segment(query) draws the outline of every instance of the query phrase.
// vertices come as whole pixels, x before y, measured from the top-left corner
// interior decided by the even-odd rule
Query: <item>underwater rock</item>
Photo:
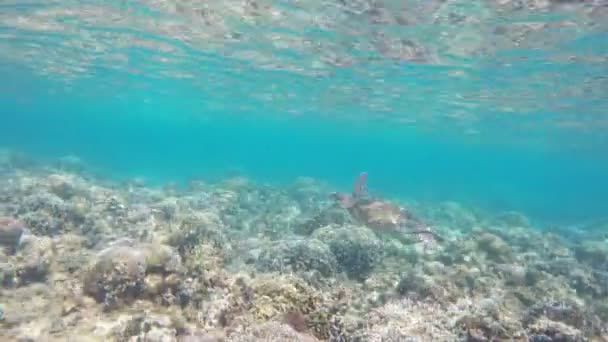
[[[477,261],[476,257],[479,251],[474,241],[470,239],[465,239],[446,242],[443,247],[437,255],[437,259],[447,266],[456,265],[470,265],[473,261]]]
[[[502,263],[506,263],[514,259],[513,252],[511,248],[504,240],[497,236],[493,234],[486,232],[482,232],[476,237],[477,244],[480,250],[486,253],[486,257],[491,260]]]
[[[42,191],[37,191],[32,194],[25,197],[21,203],[19,209],[19,217],[35,234],[53,236],[62,232],[71,231],[85,222],[86,218],[94,214],[88,200],[83,197],[74,195],[70,200],[65,200],[53,193]]]
[[[47,180],[50,192],[54,194],[60,198],[64,200],[68,200],[76,194],[74,183],[73,185],[74,180],[70,177],[66,175],[60,174],[53,174],[49,176],[48,175]]]
[[[181,342],[225,342],[226,340],[225,334],[221,332],[215,332],[211,333],[207,332],[200,332],[195,334],[183,335],[178,336],[178,341]]]
[[[223,230],[223,225],[217,213],[206,211],[201,212],[195,212],[180,218],[178,223],[169,234],[166,243],[177,248],[181,254],[203,243],[210,244],[219,248],[228,249],[228,239]]]
[[[129,203],[136,205],[144,205],[148,207],[152,206],[153,204],[161,202],[165,198],[165,194],[161,191],[157,189],[154,189],[137,186],[136,184],[129,184],[124,194]],[[111,195],[108,194],[103,197]]]
[[[249,283],[251,290],[251,306],[249,310],[254,317],[258,319],[265,320],[279,319],[285,314],[289,312],[299,312],[305,315],[312,313],[319,308],[322,302],[321,294],[298,277],[290,276],[262,276],[254,279]]]
[[[279,341],[302,342],[315,342],[319,341],[315,337],[305,334],[296,331],[292,328],[289,325],[277,322],[269,322],[256,325],[252,325],[246,328],[242,331],[239,331],[232,334],[226,339],[226,342],[239,342],[262,341]]]
[[[413,300],[409,298],[390,301],[380,307],[375,309],[369,313],[363,323],[363,327],[358,328],[357,338],[347,340],[370,341],[378,342],[383,341],[459,341],[458,336],[451,331],[453,324],[453,317],[456,313],[449,311],[440,310],[440,306],[432,301],[423,301]]]
[[[590,295],[593,297],[600,297],[605,296],[608,292],[608,288],[604,282],[603,284],[600,276],[601,272],[594,272],[584,267],[575,267],[570,269],[569,280],[570,286],[574,288],[579,294],[585,294]]]
[[[345,272],[349,277],[359,280],[364,280],[375,267],[382,259],[384,255],[383,245],[374,232],[368,228],[355,226],[347,226],[343,227],[333,226],[328,226],[317,230],[313,233],[312,238],[325,242],[330,248],[336,259],[341,270]]]
[[[534,342],[583,342],[588,340],[580,330],[560,322],[556,322],[545,318],[541,318],[528,327],[529,341]]]
[[[110,222],[105,219],[101,218],[96,218],[96,216],[91,216],[82,224],[77,232],[83,236],[86,240],[86,245],[89,247],[99,246],[103,246],[109,241],[115,239],[113,231],[114,229]]]
[[[527,284],[528,270],[524,266],[513,264],[496,264],[496,269],[504,278],[507,285],[512,285],[521,286]]]
[[[480,269],[476,267],[468,267],[462,264],[454,266],[452,273],[450,277],[451,282],[460,289],[473,290],[477,289],[483,286],[486,277],[483,276]]]
[[[127,219],[129,223],[134,224],[142,222],[148,222],[153,216],[153,209],[146,205],[147,204],[136,203],[129,208]]]
[[[593,304],[593,309],[596,314],[597,314],[599,319],[603,322],[608,322],[608,298],[604,298],[603,300],[599,301],[595,301]],[[608,334],[608,326],[603,330],[607,330],[606,334],[607,332]]]
[[[99,302],[103,303],[105,308],[112,309],[120,305],[124,301],[129,302],[143,292],[146,267],[146,256],[143,251],[135,248],[124,246],[114,246],[100,252],[93,266],[86,272],[84,280],[84,292],[93,297]]]
[[[143,295],[155,300],[170,304],[179,303],[184,299],[180,297],[182,281],[179,276],[182,270],[181,256],[169,246],[156,243],[143,243],[130,245],[126,243],[116,243],[115,245],[107,248],[99,253],[94,263],[86,272],[84,279],[84,292],[104,304],[105,309],[112,309],[129,302]]]
[[[181,256],[169,246],[156,243],[144,243],[137,245],[137,249],[142,251],[144,255],[146,268],[146,273],[162,273],[160,274],[176,273],[180,272],[182,268]]]
[[[386,239],[384,242],[385,257],[389,257],[402,258],[407,260],[411,263],[416,263],[421,257],[413,246],[408,246],[404,244],[400,241],[396,239]]]
[[[189,333],[186,335],[182,335],[178,336],[178,341],[181,342],[225,342],[226,338],[225,334],[221,331],[214,331],[210,332],[201,332]]]
[[[400,277],[400,279],[397,285],[397,291],[400,295],[415,299],[424,299],[428,297],[436,298],[436,293],[438,290],[431,281],[427,277],[417,274],[413,270],[408,272],[404,272]]]
[[[63,328],[60,315],[61,309],[60,301],[57,298],[57,293],[48,285],[39,283],[35,283],[27,286],[19,287],[8,290],[2,290],[2,305],[5,311],[4,321],[0,323],[0,340],[5,341],[40,341],[49,340],[52,334],[57,332]]]
[[[608,243],[605,241],[583,241],[580,245],[576,247],[575,252],[576,257],[581,261],[589,264],[597,268],[601,268],[606,269],[608,266]]]
[[[295,227],[294,232],[301,235],[308,236],[318,229],[330,225],[343,225],[355,222],[348,212],[342,208],[332,206],[323,210],[315,216],[311,218],[299,218],[298,222]]]
[[[63,217],[67,210],[68,206],[64,200],[60,197],[53,193],[48,192],[44,191],[38,191],[34,193],[25,197],[22,202],[22,206],[21,210],[27,212],[45,211],[55,217]]]
[[[209,244],[203,243],[189,250],[184,256],[184,265],[187,270],[187,273],[195,275],[199,275],[203,274],[207,276],[211,276],[218,273],[221,273],[224,266],[226,258],[225,255],[226,251]]]
[[[24,214],[20,215],[20,219],[27,224],[34,234],[41,235],[51,236],[56,235],[61,232],[64,226],[64,222],[61,218],[48,213],[43,211],[36,212],[28,212]]]
[[[17,272],[15,265],[12,263],[4,262],[0,262],[0,286],[11,287],[15,286],[18,281],[16,276]]]
[[[301,271],[317,271],[326,278],[336,273],[337,265],[336,259],[329,247],[320,241],[315,239],[301,239],[299,240],[281,240],[271,247],[262,251],[257,261],[257,268],[264,271],[296,272]]]
[[[200,184],[201,189],[196,190],[188,189],[194,192],[182,199],[187,203],[183,204],[191,209],[203,211],[214,210],[213,196],[208,190],[206,185]]]
[[[603,294],[608,294],[608,270],[605,270],[599,269],[597,270],[593,270],[593,276],[598,285],[601,289]]]
[[[177,198],[173,197],[168,197],[161,200],[160,202],[153,205],[152,208],[160,212],[161,216],[164,220],[172,221],[171,220],[175,219],[179,211],[179,207]]]
[[[184,283],[180,277],[175,274],[164,277],[158,274],[149,274],[145,276],[142,297],[162,305],[171,305],[173,304],[183,306],[190,302],[193,293],[192,289],[184,287]]]
[[[95,214],[91,214],[91,204],[88,200],[81,196],[75,196],[70,200],[69,216],[65,218],[70,222],[75,225],[80,225],[85,223],[86,219],[94,215]]]
[[[457,319],[455,326],[461,331],[463,336],[466,341],[492,341],[515,340],[521,340],[525,335],[516,322],[508,321],[502,321],[497,317],[490,315],[488,315],[482,311],[477,312],[467,312]]]
[[[231,323],[235,312],[241,311],[243,307],[249,305],[251,298],[248,296],[239,296],[239,291],[234,291],[238,294],[231,293],[230,288],[216,287],[208,289],[206,296],[201,302],[196,313],[198,322],[203,328],[205,330],[214,329],[212,330],[222,329]]]
[[[241,260],[246,264],[256,264],[262,253],[266,253],[265,251],[278,244],[276,242],[270,241],[261,237],[250,237],[248,238],[243,238],[243,240],[239,242],[235,249],[235,254],[239,255]]]
[[[575,258],[571,257],[554,257],[549,260],[540,260],[533,265],[538,269],[554,275],[558,275],[569,276],[571,270],[574,268],[582,267]]]
[[[565,251],[560,251],[561,247],[565,244],[556,237],[546,233],[542,233],[534,228],[518,227],[508,227],[492,226],[485,231],[498,237],[508,244],[510,246],[517,249],[519,251],[526,251],[529,253],[553,253],[557,254]],[[482,229],[477,232],[483,233]]]
[[[41,282],[45,280],[50,270],[51,264],[55,255],[55,246],[53,240],[48,237],[41,237],[29,236],[23,243],[15,257],[16,273],[17,278],[20,285],[28,284],[34,282]]]
[[[575,331],[579,330],[583,333],[577,333],[572,336],[597,336],[604,328],[599,317],[589,310],[584,303],[580,303],[572,299],[555,300],[551,299],[544,299],[529,307],[522,320],[525,326],[530,328],[537,332],[552,331],[549,336],[554,338],[558,333],[569,335],[566,331]],[[565,330],[563,332],[557,331],[557,327]],[[543,327],[543,324],[548,324],[550,327]]]
[[[177,336],[181,331],[180,323],[177,323],[168,315],[147,312],[142,313],[126,314],[122,314],[110,322],[102,321],[97,322],[95,329],[95,335],[104,338],[104,340],[129,341],[169,342],[178,342]]]
[[[91,203],[93,204],[91,211],[96,215],[95,220],[104,220],[112,223],[113,226],[118,226],[127,221],[128,215],[128,203],[122,195],[105,188],[96,187],[91,189]]]
[[[11,253],[16,249],[20,242],[22,236],[25,230],[25,226],[18,220],[14,218],[10,217],[0,217],[0,247],[4,246],[8,248]]]

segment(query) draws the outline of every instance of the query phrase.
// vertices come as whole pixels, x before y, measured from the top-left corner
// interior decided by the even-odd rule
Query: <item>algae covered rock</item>
[[[556,322],[545,318],[541,318],[528,327],[529,335],[529,341],[534,342],[551,342],[555,341],[566,342],[583,342],[588,340],[581,331],[573,327],[567,325],[561,322]]]
[[[477,237],[477,244],[480,250],[486,253],[486,257],[491,260],[498,262],[505,263],[510,261],[514,258],[512,249],[503,239],[496,235],[492,234],[488,232],[481,232]]]
[[[581,245],[577,246],[575,252],[576,256],[580,261],[588,263],[596,267],[600,268],[604,268],[608,267],[608,242],[604,241],[584,241]]]
[[[16,275],[20,285],[36,282],[40,282],[45,281],[48,274],[55,255],[55,246],[53,240],[48,237],[41,237],[29,236],[23,243],[15,257]]]
[[[178,322],[170,315],[148,312],[141,312],[130,314],[122,314],[116,317],[111,322],[101,319],[96,322],[94,330],[96,336],[106,341],[136,341],[159,342],[177,342],[179,333],[184,333],[182,324]]]
[[[506,285],[513,285],[517,286],[526,285],[527,281],[532,279],[529,270],[524,266],[519,265],[515,264],[496,264],[496,271],[504,278]]]
[[[354,221],[348,212],[342,208],[336,206],[332,206],[321,211],[312,217],[300,218],[295,226],[294,233],[302,235],[309,236],[318,229],[330,225],[343,225],[351,223],[354,223]]]
[[[133,299],[143,291],[144,280],[146,269],[146,260],[144,252],[138,249],[126,246],[114,246],[100,252],[93,266],[85,273],[84,288],[85,293],[95,298],[98,302],[102,302],[108,308],[113,308],[124,301],[128,301]]]
[[[18,245],[25,230],[23,223],[16,219],[11,217],[0,217],[0,247],[6,247],[12,252]]]
[[[337,262],[335,257],[328,246],[316,239],[301,239],[299,240],[281,240],[273,246],[262,251],[256,262],[258,269],[266,271],[291,271],[295,272],[302,271],[317,271],[326,278],[336,273],[337,267]]]
[[[313,336],[298,332],[291,327],[289,325],[277,322],[269,322],[258,325],[253,325],[248,327],[242,331],[235,333],[227,338],[226,342],[239,342],[262,341],[281,341],[304,342],[317,342],[318,340]]]
[[[48,175],[47,180],[49,189],[52,193],[65,200],[69,199],[77,193],[75,188],[74,181],[71,177],[61,174],[53,174],[49,176]]]
[[[546,335],[555,339],[561,336],[565,337],[564,341],[583,341],[583,336],[598,336],[605,328],[605,323],[583,302],[575,298],[567,298],[559,300],[548,298],[539,300],[533,305],[529,307],[522,320],[529,330],[538,335]]]
[[[225,235],[222,229],[223,225],[219,217],[216,213],[208,211],[202,211],[186,215],[180,219],[175,228],[169,234],[167,241],[168,245],[175,246],[181,252],[190,250],[203,243],[210,244],[222,248],[227,248],[228,239]]]
[[[418,298],[422,299],[430,297],[436,299],[440,289],[433,283],[432,278],[419,274],[412,270],[412,271],[403,272],[400,277],[397,287],[397,291],[400,295],[409,297],[410,298]]]
[[[55,239],[56,247],[56,266],[55,271],[62,271],[68,273],[79,274],[78,272],[82,270],[86,265],[92,252],[86,248],[86,239],[80,235],[74,234],[65,234],[60,237]]]
[[[361,280],[365,279],[374,268],[382,259],[384,255],[383,246],[381,242],[373,231],[365,227],[351,226],[340,227],[332,226],[327,226],[316,231],[311,237],[325,242],[330,248],[336,259],[341,270],[347,273],[350,278]]]
[[[38,192],[24,198],[21,208],[22,213],[19,218],[31,229],[33,233],[40,235],[55,235],[60,233],[65,228],[66,218],[70,216],[70,207],[61,198],[54,194],[46,192]]]
[[[143,252],[145,259],[147,273],[160,273],[164,274],[171,273],[179,273],[182,269],[181,256],[173,250],[170,246],[154,243],[145,243],[137,246],[137,248]]]
[[[484,298],[481,298],[475,301],[467,303],[464,311],[459,311],[458,316],[455,322],[455,327],[460,330],[462,337],[466,337],[466,341],[522,341],[525,337],[525,332],[517,318],[513,315],[509,314],[509,308],[503,298],[499,297],[492,296]]]
[[[168,198],[163,198],[160,202],[153,205],[152,208],[156,210],[160,213],[162,218],[166,220],[173,220],[177,216],[179,211],[179,207],[177,198],[173,197],[166,197]]]
[[[118,244],[110,247],[100,252],[91,267],[87,270],[84,280],[84,287],[85,293],[95,298],[98,302],[102,302],[109,309],[114,308],[125,302],[129,302],[145,293],[150,296],[159,295],[167,290],[176,290],[181,283],[177,275],[182,270],[181,257],[170,247],[165,245],[153,243],[143,243],[134,245]]]
[[[305,315],[312,313],[320,307],[322,303],[322,298],[321,294],[298,277],[276,276],[263,276],[252,280],[249,285],[252,291],[251,306],[249,310],[256,319],[262,320],[277,319],[289,312],[299,312]]]
[[[379,307],[374,309],[363,321],[364,329],[358,328],[357,337],[345,339],[348,341],[354,340],[359,341],[461,341],[451,330],[454,324],[452,317],[446,317],[443,311],[439,310],[440,306],[432,301],[419,301],[407,298],[402,298],[398,300],[391,300]]]
[[[10,287],[15,285],[17,281],[16,274],[16,268],[14,264],[5,262],[0,262],[0,286],[6,287]]]

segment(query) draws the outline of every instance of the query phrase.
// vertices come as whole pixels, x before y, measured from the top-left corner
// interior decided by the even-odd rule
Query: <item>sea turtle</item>
[[[367,173],[363,171],[355,182],[352,194],[340,193],[334,192],[330,196],[338,205],[347,210],[354,219],[377,232],[396,233],[399,235],[413,235],[426,244],[438,242],[439,238],[428,226],[413,216],[408,210],[390,202],[370,197],[367,191]]]

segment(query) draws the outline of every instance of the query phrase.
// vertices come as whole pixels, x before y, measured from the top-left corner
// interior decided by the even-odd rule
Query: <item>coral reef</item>
[[[335,257],[341,269],[353,278],[360,279],[364,279],[382,259],[384,250],[381,242],[377,237],[374,232],[367,228],[354,226],[328,226],[318,230],[313,233],[312,238],[317,239],[326,243]]]
[[[282,240],[273,246],[263,250],[258,259],[257,264],[259,269],[265,271],[297,272],[300,271],[317,271],[324,277],[329,277],[337,272],[337,263],[336,258],[329,246],[316,239],[301,239],[297,240]]]
[[[487,213],[455,203],[408,205],[440,231],[443,239],[432,251],[358,224],[344,211],[332,205],[329,187],[304,177],[291,186],[278,188],[258,184],[241,177],[214,184],[195,182],[185,189],[174,186],[153,189],[139,179],[119,183],[84,176],[86,165],[73,156],[49,166],[41,166],[23,156],[0,159],[0,340],[67,340],[76,335],[83,341],[533,341],[600,341],[608,339],[608,251],[605,236],[590,228],[589,233],[554,229],[550,232],[519,212]]]

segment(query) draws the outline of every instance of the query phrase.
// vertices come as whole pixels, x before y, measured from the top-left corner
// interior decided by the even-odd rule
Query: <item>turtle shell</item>
[[[362,201],[355,204],[351,209],[351,213],[360,221],[366,225],[374,228],[390,230],[394,230],[398,229],[405,219],[402,209],[398,206],[387,202],[376,200],[370,201]]]

